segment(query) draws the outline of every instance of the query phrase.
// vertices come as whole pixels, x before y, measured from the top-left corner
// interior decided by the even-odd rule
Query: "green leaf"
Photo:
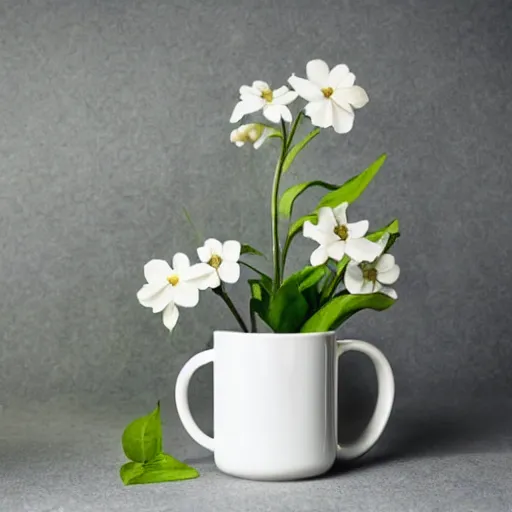
[[[307,135],[304,139],[293,146],[289,151],[286,156],[282,167],[282,171],[286,173],[289,168],[298,154],[306,147],[308,143],[312,140],[320,133],[320,129],[316,128]]]
[[[272,290],[272,279],[266,274],[259,270],[253,266],[243,261],[239,261],[240,264],[248,268],[259,275],[260,277],[259,281],[261,282],[265,289],[266,288],[270,293]]]
[[[387,232],[390,236],[386,246],[386,252],[393,245],[396,240],[400,235],[399,228],[399,223],[397,219],[396,219],[391,222],[385,227],[377,231],[370,233],[365,237],[372,241],[376,242],[382,238]]]
[[[252,316],[255,312],[263,321],[267,322],[267,317],[270,300],[270,295],[272,287],[272,282],[263,284],[263,280],[248,280],[251,291],[251,297],[249,305]]]
[[[350,179],[337,189],[325,195],[317,206],[317,210],[322,207],[329,207],[333,208],[344,202],[352,203],[359,197],[373,179],[383,164],[387,157],[387,155],[383,154],[363,172],[356,176]]]
[[[283,281],[283,286],[288,284],[292,282],[296,283],[300,292],[301,292],[317,284],[326,274],[329,270],[325,265],[313,267],[314,266],[307,266],[299,271],[291,275]]]
[[[144,463],[156,457],[162,450],[162,434],[160,414],[160,403],[158,402],[156,409],[148,415],[135,420],[127,426],[122,435],[122,444],[123,450],[127,458],[135,462]]]
[[[296,280],[286,282],[281,286],[273,297],[271,297],[267,315],[265,322],[277,333],[289,333],[298,332],[309,310],[309,304],[301,293]]]
[[[289,276],[283,283],[274,296],[271,296],[267,308],[266,318],[262,317],[267,324],[276,332],[287,333],[294,332],[298,332],[301,326],[312,310],[310,306],[313,301],[312,292],[306,293],[307,290],[314,289],[315,285],[323,278],[328,270],[325,266],[313,267],[309,266]]]
[[[240,255],[246,254],[250,254],[260,256],[266,258],[266,257],[263,253],[258,250],[247,244],[242,244],[241,246],[241,250]]]
[[[372,309],[378,311],[385,310],[395,303],[395,300],[383,294],[378,293],[363,295],[353,295],[345,293],[334,298],[327,303],[304,323],[300,332],[324,332],[337,329],[340,325],[357,312],[363,309]]]
[[[339,187],[336,185],[330,184],[320,180],[316,180],[307,182],[300,183],[290,187],[284,192],[279,201],[278,210],[280,215],[286,218],[290,218],[295,200],[303,193],[310,188],[319,186],[329,190],[335,190]]]
[[[184,480],[195,478],[200,475],[197,470],[178,460],[167,454],[161,453],[150,461],[145,463],[133,462],[126,463],[121,467],[120,476],[125,485],[156,483],[162,482]]]

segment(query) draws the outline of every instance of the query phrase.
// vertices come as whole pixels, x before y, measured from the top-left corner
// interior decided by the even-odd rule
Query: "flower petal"
[[[258,98],[262,97],[261,96],[261,91],[253,87],[245,85],[242,85],[239,90],[240,96],[247,97],[254,96]]]
[[[345,87],[352,86],[355,81],[355,75],[349,72],[348,66],[344,64],[340,64],[333,67],[329,74],[328,81],[328,85],[334,89],[341,87]]]
[[[284,105],[274,104],[268,104],[263,107],[263,115],[270,121],[274,123],[280,123],[281,118],[287,122],[291,122],[292,117],[289,108]]]
[[[308,62],[306,66],[306,72],[308,80],[316,85],[321,88],[328,86],[329,76],[329,68],[326,62],[320,59],[316,59]]]
[[[381,254],[384,253],[385,250],[390,237],[390,234],[386,232],[382,236],[376,243],[381,247]]]
[[[198,288],[189,282],[184,281],[180,281],[174,288],[175,293],[174,296],[174,301],[176,305],[189,308],[194,307],[198,304],[199,300],[199,292]]]
[[[382,293],[388,296],[393,299],[398,299],[398,297],[397,293],[393,288],[386,286],[382,286],[380,290],[380,293]]]
[[[354,86],[350,87],[341,89],[344,98],[349,104],[358,109],[363,107],[369,102],[369,98],[366,92],[362,87],[358,86]],[[340,91],[340,88],[336,92]]]
[[[349,232],[349,237],[353,239],[361,238],[365,236],[368,230],[369,226],[369,220],[364,220],[353,223],[346,224]]]
[[[243,116],[248,114],[253,113],[261,109],[265,104],[265,100],[256,97],[252,98],[247,97],[243,100],[238,102],[235,107],[231,116],[230,121],[231,123],[235,123],[241,120]]]
[[[144,275],[148,283],[159,283],[166,282],[166,278],[173,272],[170,266],[166,261],[158,259],[154,259],[145,264],[144,269]]]
[[[293,102],[298,97],[298,93],[295,91],[289,91],[284,94],[284,95],[277,97],[274,94],[273,104],[287,105]]]
[[[383,273],[388,271],[392,269],[395,265],[395,258],[393,255],[389,254],[383,254],[377,261],[375,265],[376,270],[380,273],[381,272]]]
[[[175,287],[168,284],[167,286],[163,288],[160,292],[147,301],[150,307],[152,307],[153,313],[158,313],[164,310],[167,305],[173,301],[175,291]]]
[[[328,260],[328,256],[326,247],[322,245],[321,245],[316,249],[315,249],[311,255],[310,260],[311,265],[314,266],[318,266],[323,264]]]
[[[212,269],[215,271],[211,274],[210,274],[206,282],[207,282],[207,288],[215,289],[221,285],[221,282],[217,269]]]
[[[267,82],[257,80],[253,82],[252,87],[260,91],[264,91],[271,88]]]
[[[384,272],[378,272],[377,279],[379,282],[385,285],[389,285],[395,283],[399,277],[400,273],[400,268],[398,265],[394,265],[391,269]]]
[[[201,262],[206,263],[210,260],[212,256],[212,252],[211,248],[205,245],[203,246],[198,248],[197,251],[198,256]]]
[[[322,100],[324,96],[320,89],[318,87],[308,80],[292,75],[288,80],[289,83],[301,97],[311,102]]]
[[[220,278],[223,282],[230,283],[236,283],[240,277],[240,265],[237,263],[229,261],[223,261],[218,269],[218,273]]]
[[[190,261],[187,255],[183,253],[176,253],[173,258],[173,267],[175,271],[180,272],[190,267]]]
[[[354,113],[347,110],[343,108],[336,103],[333,103],[332,124],[335,131],[340,134],[344,134],[350,132],[353,126],[354,122]]]
[[[162,291],[164,287],[168,286],[167,282],[162,283],[152,283],[143,285],[141,289],[137,293],[137,298],[142,306],[147,307],[152,307],[153,298]]]
[[[170,303],[164,310],[163,315],[163,322],[166,328],[170,331],[172,331],[176,324],[178,320],[179,316],[179,311],[174,303]]]
[[[346,211],[348,207],[348,202],[345,201],[333,209],[333,211],[336,221],[338,225],[347,225],[347,216]]]
[[[354,294],[359,294],[364,284],[363,272],[359,265],[356,262],[350,261],[347,266],[345,272],[344,278],[344,282],[345,286],[349,293]]]
[[[380,249],[379,245],[368,240],[364,238],[359,238],[355,239],[349,238],[346,242],[346,254],[353,260],[359,263],[364,261],[369,262],[373,262],[380,253]]]
[[[335,215],[333,209],[329,207],[321,207],[318,212],[318,221],[317,225],[319,229],[320,229],[326,233],[332,232],[334,235],[333,231],[337,224]]]
[[[233,240],[229,240],[223,243],[223,259],[226,261],[237,262],[240,257],[241,247],[240,241]]]
[[[303,236],[313,240],[319,244],[327,246],[328,244],[332,243],[338,239],[334,233],[330,234],[325,232],[316,225],[312,224],[310,221],[306,221],[303,226]]]
[[[326,98],[323,102],[317,102],[320,104],[314,110],[310,108],[307,113],[310,117],[312,125],[322,128],[327,128],[333,125],[333,110],[334,105],[332,101]]]
[[[208,248],[211,252],[212,256],[214,254],[219,256],[222,257],[222,243],[216,239],[212,238],[206,240],[204,246]]]
[[[260,137],[255,141],[253,145],[254,149],[259,149],[262,145],[269,137],[274,131],[274,129],[267,127],[265,127]]]
[[[216,269],[208,265],[207,264],[208,270],[203,273],[199,276],[195,278],[188,281],[195,286],[200,290],[205,290],[209,288],[215,288],[220,286],[220,280]]]
[[[327,246],[327,250],[328,256],[336,261],[340,261],[345,254],[346,248],[346,242],[342,240],[339,240]]]
[[[213,267],[206,263],[197,263],[183,270],[183,271],[180,275],[180,280],[183,281],[189,282],[194,285],[200,289],[202,289],[199,283],[200,283],[208,276],[209,276]]]
[[[275,100],[277,98],[284,96],[289,90],[289,89],[285,84],[277,89],[274,89],[273,92],[273,99]]]

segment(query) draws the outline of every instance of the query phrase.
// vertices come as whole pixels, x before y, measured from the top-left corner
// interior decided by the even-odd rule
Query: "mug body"
[[[326,472],[335,461],[337,449],[337,365],[335,332],[303,334],[248,333],[217,331],[214,335],[214,409],[215,463],[221,471],[239,477],[262,480],[286,480],[310,477]]]

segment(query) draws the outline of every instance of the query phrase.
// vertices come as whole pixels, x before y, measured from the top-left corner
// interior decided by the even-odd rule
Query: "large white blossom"
[[[339,64],[330,70],[327,64],[322,60],[317,59],[308,62],[306,69],[307,80],[293,75],[287,80],[302,98],[309,102],[305,108],[305,114],[310,117],[313,125],[323,128],[333,127],[337,133],[347,133],[352,129],[354,121],[354,108],[361,108],[370,100],[365,90],[359,86],[354,85],[355,81],[355,76],[345,64]]]
[[[271,89],[268,83],[261,81],[254,81],[252,86],[244,85],[240,87],[240,100],[236,105],[230,119],[230,123],[235,123],[241,120],[243,116],[261,110],[266,119],[274,123],[278,123],[282,119],[287,122],[291,122],[292,115],[287,105],[294,101],[297,97],[297,92],[289,90],[288,86],[283,86],[275,90]]]
[[[199,285],[205,277],[205,268],[198,264],[191,266],[188,257],[182,253],[176,253],[172,261],[172,268],[165,260],[153,259],[144,266],[144,274],[147,281],[137,293],[137,297],[141,305],[152,309],[154,313],[163,312],[163,323],[171,332],[176,324],[179,316],[178,306],[188,308],[195,307],[199,300]]]
[[[397,299],[397,293],[390,285],[394,284],[398,279],[400,274],[400,268],[395,262],[394,256],[390,254],[384,253],[389,236],[385,235],[378,243],[381,248],[381,254],[372,262],[363,262],[359,263],[352,261],[348,263],[345,273],[344,282],[346,289],[352,294],[367,294],[379,292],[385,294],[394,299]]]
[[[345,202],[335,208],[325,207],[320,208],[318,214],[318,221],[316,225],[307,220],[303,227],[303,235],[317,242],[319,246],[311,255],[310,261],[313,266],[322,265],[330,258],[339,261],[346,255],[357,262],[366,261],[373,261],[380,253],[381,249],[379,245],[364,238],[368,230],[369,224],[367,220],[348,224],[346,212],[349,203]]]
[[[276,130],[268,126],[259,123],[243,124],[232,131],[230,137],[230,141],[238,147],[242,147],[246,143],[252,143],[254,148],[257,149],[269,138],[269,136],[276,132]]]
[[[236,283],[240,277],[240,266],[238,262],[241,251],[241,244],[237,241],[233,240],[229,240],[223,243],[215,239],[211,238],[206,240],[203,246],[197,249],[198,256],[201,261],[201,274],[205,277],[200,280],[200,289],[212,288],[216,288],[220,286],[221,282],[232,283]]]

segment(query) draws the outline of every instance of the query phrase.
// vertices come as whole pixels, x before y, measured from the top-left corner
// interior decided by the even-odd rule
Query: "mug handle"
[[[372,417],[367,426],[359,438],[352,443],[342,446],[338,444],[338,457],[343,460],[351,460],[360,457],[370,450],[380,437],[388,421],[393,406],[395,387],[393,373],[390,364],[382,352],[372,345],[366,342],[358,340],[345,340],[341,341],[337,341],[337,357],[349,351],[355,351],[360,352],[368,356],[372,362],[376,371],[378,386],[378,394],[375,409]]]
[[[197,425],[191,414],[188,399],[188,390],[190,379],[198,368],[214,361],[214,349],[209,349],[194,356],[184,365],[177,378],[175,390],[175,399],[178,415],[187,433],[200,445],[213,452],[214,450],[214,439],[205,434]]]

